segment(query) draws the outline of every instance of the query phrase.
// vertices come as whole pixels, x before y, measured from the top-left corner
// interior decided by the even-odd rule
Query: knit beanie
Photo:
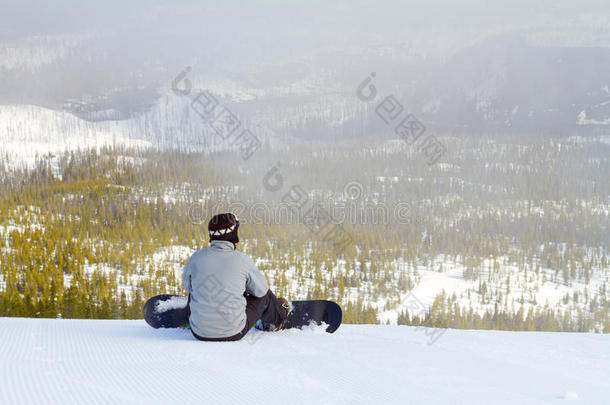
[[[239,225],[239,221],[233,213],[224,213],[213,216],[208,225],[208,230],[210,238],[210,241],[215,240],[222,240],[231,242],[235,244],[239,243],[238,231]]]

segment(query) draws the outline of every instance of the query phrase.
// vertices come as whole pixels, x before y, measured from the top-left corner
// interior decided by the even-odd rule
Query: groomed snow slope
[[[198,342],[186,330],[154,330],[141,321],[55,320],[0,318],[0,404],[91,404],[95,403],[124,404],[223,404],[227,403],[304,404],[536,404],[563,403],[566,399],[589,404],[607,404],[610,400],[610,337],[606,335],[449,330],[430,346],[424,330],[402,326],[344,325],[332,336],[319,328],[268,333],[252,331],[241,342],[225,343]]]

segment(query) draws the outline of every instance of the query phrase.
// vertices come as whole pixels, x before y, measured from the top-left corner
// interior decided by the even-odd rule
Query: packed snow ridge
[[[416,327],[368,325],[342,325],[335,334],[327,334],[319,326],[271,333],[252,330],[239,342],[201,342],[194,339],[188,330],[168,329],[155,331],[142,321],[59,320],[45,319],[0,318],[0,403],[5,404],[163,404],[233,404],[252,403],[283,404],[549,404],[571,401],[593,404],[607,404],[610,392],[610,342],[607,335],[557,333],[448,330],[431,344],[429,331]]]
[[[187,306],[188,298],[183,296],[174,296],[169,299],[157,302],[156,307],[156,313],[162,313],[173,309],[184,308]]]

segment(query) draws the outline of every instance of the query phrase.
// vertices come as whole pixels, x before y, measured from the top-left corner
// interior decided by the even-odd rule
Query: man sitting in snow
[[[210,246],[193,254],[183,270],[183,286],[189,293],[189,322],[192,333],[197,339],[207,341],[233,341],[241,339],[260,319],[264,330],[280,330],[284,327],[290,308],[289,302],[284,298],[277,298],[270,290],[265,277],[249,256],[234,249],[239,241],[238,233],[239,221],[233,213],[225,213],[214,216],[207,225],[210,239]]]

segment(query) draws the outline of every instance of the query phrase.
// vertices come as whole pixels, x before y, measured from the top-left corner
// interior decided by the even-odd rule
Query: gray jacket
[[[208,338],[229,337],[237,334],[245,327],[246,319],[246,302],[244,292],[260,297],[264,296],[269,289],[265,276],[257,267],[250,257],[243,253],[235,250],[233,243],[219,240],[213,240],[208,248],[198,251],[191,256],[188,263],[183,270],[183,281],[184,287],[191,295],[190,309],[191,313],[189,321],[191,329],[199,336]]]

